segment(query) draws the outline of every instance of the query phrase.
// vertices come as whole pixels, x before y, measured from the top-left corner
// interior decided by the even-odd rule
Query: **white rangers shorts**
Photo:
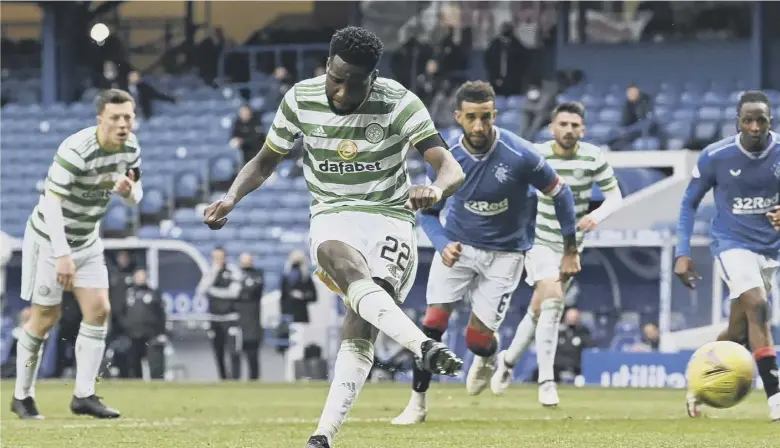
[[[412,223],[407,221],[370,213],[346,211],[318,215],[312,218],[310,225],[310,248],[312,260],[317,264],[317,252],[321,243],[331,240],[340,241],[352,247],[362,254],[367,263],[373,277],[384,279],[392,286],[396,294],[394,299],[402,304],[413,285],[417,270],[417,250],[416,235]],[[318,267],[316,274],[332,290],[345,298],[345,293],[341,291],[322,269]]]
[[[22,276],[21,299],[43,306],[55,306],[61,303],[63,290],[62,286],[57,282],[56,263],[50,244],[38,236],[28,224],[24,234],[22,250]],[[76,273],[74,281],[74,288],[84,288],[109,289],[108,274],[104,258],[102,241],[98,238],[95,242],[86,247],[72,251],[71,256],[76,267]]]
[[[479,249],[464,244],[460,258],[451,268],[444,265],[441,255],[437,252],[432,262],[427,287],[427,304],[440,304],[453,303],[466,298],[471,301],[472,312],[483,324],[494,332],[498,330],[507,313],[512,295],[518,286],[523,270],[524,253],[518,252],[502,252]]]
[[[729,298],[735,299],[748,290],[755,288],[764,288],[767,296],[771,293],[775,277],[780,263],[776,260],[745,249],[731,249],[720,253],[716,258],[720,274],[729,289]]]
[[[558,279],[560,276],[560,266],[562,257],[562,253],[558,252],[551,248],[546,246],[537,244],[533,246],[531,250],[528,251],[525,263],[526,275],[526,282],[531,286],[535,286],[535,282],[545,279]]]

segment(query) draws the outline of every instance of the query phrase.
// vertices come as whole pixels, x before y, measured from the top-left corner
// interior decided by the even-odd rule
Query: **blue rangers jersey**
[[[421,213],[421,225],[434,246],[440,253],[449,242],[455,241],[480,249],[511,252],[526,251],[532,247],[534,238],[533,228],[536,214],[536,198],[533,187],[554,197],[555,211],[565,235],[574,235],[576,222],[573,196],[570,189],[536,151],[531,143],[502,128],[494,127],[496,133],[493,145],[485,154],[473,155],[463,144],[463,134],[449,144],[453,155],[462,167],[465,174],[465,181],[458,191],[448,198],[446,221],[442,227],[439,216],[444,205],[443,200],[434,207]],[[435,175],[432,169],[428,167],[428,177],[434,181]]]
[[[752,153],[741,147],[739,134],[712,144],[703,150],[692,173],[692,178],[683,198],[677,228],[678,242],[676,256],[690,256],[690,243],[696,211],[702,199],[710,189],[714,189],[715,213],[712,223],[712,251],[715,256],[724,251],[737,248],[746,249],[775,259],[780,249],[780,234],[773,228],[765,215],[778,204],[780,197],[780,136],[771,131],[768,148],[759,153]]]

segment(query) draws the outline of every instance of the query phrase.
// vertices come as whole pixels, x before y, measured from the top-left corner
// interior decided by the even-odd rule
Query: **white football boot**
[[[692,418],[697,418],[701,416],[701,404],[694,394],[690,390],[686,394],[686,408],[688,416]]]
[[[780,422],[780,393],[777,393],[771,397],[769,397],[768,402],[770,410],[770,420],[774,422]]]
[[[514,368],[506,365],[505,360],[506,350],[499,352],[496,358],[496,368],[490,382],[491,391],[495,395],[501,395],[508,389],[514,378]]]
[[[557,385],[553,380],[543,382],[539,386],[538,399],[541,404],[546,407],[556,407],[559,403],[559,397],[557,391]]]
[[[466,388],[468,393],[472,395],[479,395],[487,386],[495,370],[496,354],[486,358],[475,355],[472,363],[466,377]]]
[[[412,396],[408,405],[402,412],[401,414],[391,420],[391,424],[396,425],[411,425],[425,422],[427,414],[427,404],[425,395],[426,394],[412,391]]]

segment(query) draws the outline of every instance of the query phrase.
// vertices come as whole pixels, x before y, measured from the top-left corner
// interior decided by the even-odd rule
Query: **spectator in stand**
[[[154,100],[159,100],[177,104],[181,101],[177,98],[163,93],[150,84],[144,81],[138,71],[133,70],[128,73],[127,78],[127,86],[126,90],[132,95],[139,107],[143,118],[148,119],[153,116],[153,104]]]
[[[258,152],[264,143],[266,137],[260,117],[254,113],[248,105],[245,104],[240,107],[231,132],[230,146],[234,148],[238,149],[242,152],[244,163],[252,159]]]
[[[311,272],[305,254],[300,250],[294,250],[289,254],[281,284],[281,314],[290,316],[293,323],[309,323],[309,318],[308,305],[317,300],[317,293],[311,276]]]
[[[111,60],[106,60],[103,64],[103,71],[101,76],[99,76],[97,88],[104,90],[115,88],[125,90],[127,86],[125,81],[124,82],[120,73],[119,65],[115,62]]]
[[[415,92],[425,105],[431,105],[436,95],[449,90],[449,81],[443,77],[439,70],[439,63],[433,59],[429,59],[426,64],[424,73],[418,75],[415,87]]]
[[[424,41],[424,33],[418,33],[418,35],[413,35],[401,46],[394,53],[391,60],[391,71],[394,79],[408,89],[414,89],[418,86],[411,85],[418,75],[422,74],[427,61],[433,57],[433,49],[428,43]]]
[[[261,324],[261,301],[264,290],[264,274],[262,269],[255,268],[252,254],[244,251],[239,258],[240,267],[244,273],[242,289],[239,298],[235,304],[235,310],[239,315],[238,321],[241,332],[241,353],[236,354],[239,360],[242,354],[246,357],[249,370],[249,379],[257,381],[260,377],[259,352],[263,337],[263,330]],[[240,371],[240,365],[234,367],[234,371]]]
[[[637,85],[632,83],[626,88],[626,100],[623,106],[622,114],[620,124],[621,128],[617,130],[609,143],[613,150],[630,150],[633,141],[642,136],[659,136],[660,133],[654,117],[654,107],[652,98],[646,93],[641,91]]]
[[[491,41],[485,55],[485,65],[489,80],[497,95],[512,95],[521,94],[526,90],[528,74],[526,68],[532,52],[525,47],[515,35],[515,26],[508,22],[503,24],[499,35]]]
[[[219,57],[225,45],[225,39],[221,28],[206,30],[206,36],[197,46],[193,55],[195,64],[199,70],[199,74],[206,84],[212,86],[216,86],[215,82],[218,72]]]
[[[642,328],[642,340],[630,348],[629,351],[640,352],[644,352],[657,351],[659,348],[659,328],[653,323],[646,323]]]
[[[294,80],[285,66],[277,66],[274,70],[270,88],[265,99],[266,106],[270,109],[275,109],[281,101],[282,98],[286,93],[294,84]]]

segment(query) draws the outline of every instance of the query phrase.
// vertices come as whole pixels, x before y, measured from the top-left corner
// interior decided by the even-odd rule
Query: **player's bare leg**
[[[737,300],[741,302],[747,321],[749,345],[753,353],[768,401],[770,412],[770,420],[775,421],[780,421],[780,391],[778,373],[777,357],[773,342],[769,324],[771,311],[764,288],[753,288],[743,293]]]
[[[346,291],[345,303],[355,316],[368,323],[414,353],[422,362],[425,368],[441,374],[453,375],[462,368],[462,362],[444,345],[431,339],[420,330],[397,305],[391,294],[373,279],[365,259],[357,250],[339,241],[329,240],[320,244],[317,250],[318,263],[342,291]],[[357,338],[349,340],[345,335],[336,363],[342,365],[354,364],[350,367],[337,368],[331,384],[331,389],[317,430],[307,443],[309,448],[330,448],[331,442],[357,397],[373,362],[373,343],[369,340]],[[351,336],[366,336],[364,327],[355,323],[350,323]],[[366,364],[369,349],[371,353],[369,364],[361,381],[356,380],[362,373],[357,372],[355,364]],[[338,376],[340,372],[345,372],[342,379]],[[347,358],[345,362],[341,362],[342,356]]]
[[[433,373],[423,367],[418,358],[413,368],[413,375],[412,394],[409,403],[402,413],[390,422],[395,425],[408,425],[424,422],[427,415],[427,392],[429,388]],[[432,304],[428,306],[424,317],[422,330],[425,335],[438,342],[442,341],[442,336],[447,329],[450,316],[455,304],[450,302],[442,304]]]
[[[469,394],[476,395],[480,393],[487,387],[492,376],[496,368],[496,354],[498,350],[499,344],[496,334],[482,322],[478,319],[476,315],[472,314],[466,332],[466,342],[469,349],[475,356],[467,375],[466,382],[466,388]]]
[[[11,410],[23,419],[44,419],[38,411],[35,402],[35,386],[42,353],[42,347],[45,337],[58,320],[60,316],[60,305],[50,306],[44,306],[32,303],[30,310],[30,316],[23,326],[23,331],[17,342],[16,377],[14,393]]]
[[[537,359],[539,374],[539,402],[545,406],[556,406],[559,402],[556,385],[554,381],[554,359],[557,348],[559,324],[564,307],[562,282],[557,279],[548,278],[536,282],[530,310],[535,313],[538,309],[538,317],[532,336],[528,328],[523,328],[522,322],[512,342],[507,350],[499,354],[498,367],[491,382],[491,387],[495,393],[499,394],[503,393],[512,381],[512,371],[515,365],[529,345],[535,338],[537,349]]]
[[[91,288],[74,288],[74,295],[79,304],[83,316],[75,346],[76,360],[76,379],[73,398],[71,404],[71,411],[78,415],[89,415],[99,418],[118,418],[121,414],[116,410],[106,407],[95,394],[95,386],[105,351],[105,340],[107,333],[108,320],[110,316],[110,306],[107,289]]]

